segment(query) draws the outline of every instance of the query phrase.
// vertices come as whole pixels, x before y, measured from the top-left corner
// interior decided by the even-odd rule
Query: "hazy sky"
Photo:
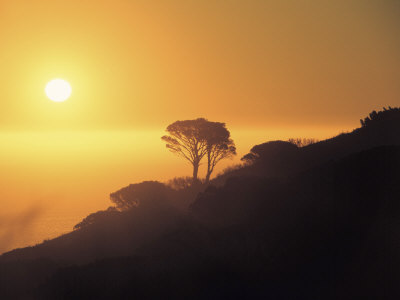
[[[0,74],[1,90],[0,129],[111,129],[164,128],[173,121],[201,116],[214,120],[223,121],[234,127],[319,127],[354,128],[360,118],[372,110],[388,105],[400,105],[400,2],[396,0],[308,0],[227,0],[199,1],[181,0],[150,1],[118,0],[36,0],[0,0]],[[74,95],[65,103],[52,103],[45,97],[43,89],[47,81],[58,76],[71,82]]]

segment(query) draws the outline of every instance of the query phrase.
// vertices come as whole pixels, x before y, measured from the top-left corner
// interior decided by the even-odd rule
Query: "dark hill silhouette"
[[[129,186],[110,195],[117,207],[90,216],[73,232],[37,246],[8,252],[0,257],[0,298],[66,299],[157,299],[161,298],[216,299],[399,299],[400,291],[396,279],[400,277],[400,244],[398,240],[400,229],[400,156],[399,135],[400,123],[397,114],[390,113],[390,119],[379,118],[350,133],[301,148],[282,142],[272,142],[253,147],[250,156],[251,162],[241,168],[217,178],[208,186],[184,187],[178,190],[156,182],[147,182]]]
[[[336,162],[330,162],[288,179],[273,180],[266,178],[231,178],[224,187],[210,187],[198,197],[192,207],[193,211],[190,218],[182,219],[173,227],[145,242],[123,258],[121,254],[85,265],[69,266],[53,255],[52,264],[47,261],[30,261],[27,266],[18,265],[23,270],[35,264],[48,266],[43,270],[38,267],[33,281],[39,281],[38,273],[43,273],[40,287],[31,286],[30,294],[51,299],[63,298],[67,294],[74,299],[87,298],[109,299],[117,296],[125,300],[135,296],[146,299],[155,299],[167,295],[173,298],[216,299],[239,296],[262,299],[268,296],[274,299],[352,299],[356,298],[377,299],[397,299],[400,291],[393,278],[398,278],[400,271],[400,245],[397,240],[400,224],[397,220],[400,213],[400,189],[398,185],[400,178],[400,146],[387,146],[378,148],[352,155]],[[117,238],[110,234],[102,237],[101,244],[115,244]],[[14,260],[2,265],[4,269],[20,263]],[[120,231],[131,232],[132,228],[119,227]],[[71,245],[64,245],[62,251],[74,249]],[[146,222],[134,224],[143,227]]]
[[[400,145],[400,108],[389,108],[379,112],[373,112],[361,122],[362,126],[348,133],[342,133],[335,137],[298,148],[290,143],[282,141],[273,141],[254,146],[249,153],[243,156],[242,160],[246,163],[246,167],[233,170],[216,178],[213,183],[216,185],[221,185],[229,178],[233,176],[256,176],[283,177],[297,173],[327,162],[331,160],[336,160],[355,153],[381,146],[390,145]]]
[[[391,145],[400,145],[400,110],[397,108],[386,110],[387,113],[382,113],[388,117],[386,118],[380,114],[379,120],[365,123],[367,124],[349,133],[345,133],[341,134],[336,137],[301,148],[302,156],[306,166],[315,165],[328,160],[341,158],[350,154],[380,146]]]
[[[18,259],[35,259],[43,257],[71,263],[76,262],[82,263],[97,259],[113,256],[131,255],[137,248],[167,232],[174,230],[187,218],[186,212],[189,205],[204,187],[201,185],[191,186],[181,190],[176,190],[159,182],[147,181],[137,184],[132,184],[109,195],[111,200],[117,207],[110,207],[106,210],[91,214],[75,226],[75,231],[45,242],[36,246],[13,250],[0,256],[0,260],[7,261]]]
[[[77,225],[81,228],[52,240],[47,241],[39,245],[22,249],[17,249],[3,255],[1,260],[26,259],[34,259],[44,257],[56,260],[62,260],[68,262],[77,262],[82,263],[101,258],[113,256],[131,255],[137,247],[154,239],[165,232],[173,229],[177,227],[184,216],[176,209],[164,201],[155,201],[150,205],[141,205],[134,209],[124,212],[120,212],[110,211],[100,212],[100,216],[95,222],[89,223],[84,226]]]

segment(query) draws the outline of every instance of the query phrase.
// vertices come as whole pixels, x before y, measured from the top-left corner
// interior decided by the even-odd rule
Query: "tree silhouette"
[[[162,136],[162,140],[166,142],[166,147],[172,152],[188,160],[193,165],[193,182],[198,182],[198,171],[201,159],[207,154],[207,143],[206,134],[209,121],[203,118],[197,118],[199,119],[191,120],[177,121],[169,125],[166,130],[169,135]]]
[[[232,157],[232,156],[236,155],[236,148],[234,142],[230,137],[230,133],[227,129],[225,123],[215,122],[208,122],[207,125],[206,135],[207,141],[207,171],[206,175],[205,182],[208,183],[211,175],[217,163],[223,159]]]
[[[166,142],[166,147],[172,152],[188,160],[193,165],[193,182],[198,182],[198,170],[202,159],[207,156],[207,165],[206,182],[208,182],[213,171],[218,162],[225,158],[231,157],[236,154],[236,150],[234,142],[230,137],[230,133],[227,129],[225,123],[217,122],[211,122],[203,118],[199,118],[194,120],[177,121],[169,125],[166,130],[169,135],[162,136],[162,140]]]

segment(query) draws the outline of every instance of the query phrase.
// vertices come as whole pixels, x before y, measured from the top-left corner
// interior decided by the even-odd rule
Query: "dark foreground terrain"
[[[0,299],[400,299],[400,115],[398,110],[391,110],[373,116],[353,132],[301,148],[285,142],[277,141],[255,146],[245,158],[247,164],[215,178],[210,185],[185,186],[179,189],[156,182],[147,182],[131,185],[110,195],[115,207],[89,215],[70,233],[36,246],[11,251],[0,256]]]

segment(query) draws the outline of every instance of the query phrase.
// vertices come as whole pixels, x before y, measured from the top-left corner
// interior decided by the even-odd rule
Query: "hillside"
[[[400,145],[400,112],[399,108],[389,108],[379,112],[373,111],[369,116],[364,119],[360,120],[363,126],[355,129],[351,132],[339,134],[338,136],[303,147],[299,148],[289,142],[279,141],[270,141],[253,147],[242,159],[247,164],[246,166],[221,175],[214,180],[214,184],[223,184],[227,178],[234,176],[251,176],[286,177],[301,172],[329,161],[343,158],[348,155],[381,146],[394,145]]]
[[[175,190],[156,182],[146,182],[126,187],[112,194],[116,206],[129,204],[129,209],[111,209],[93,214],[81,223],[74,232],[36,246],[12,251],[0,257],[0,298],[77,299],[156,299],[162,297],[200,299],[242,298],[256,299],[398,299],[400,292],[395,280],[400,274],[400,244],[398,240],[400,208],[400,118],[397,114],[389,118],[380,118],[352,132],[302,148],[282,142],[271,142],[253,147],[247,158],[247,165],[220,177],[207,187],[187,187],[181,190]]]

